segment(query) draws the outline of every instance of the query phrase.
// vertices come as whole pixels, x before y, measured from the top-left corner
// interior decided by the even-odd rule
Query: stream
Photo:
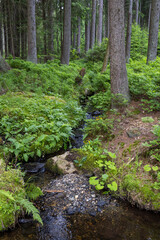
[[[45,170],[44,166],[44,162],[40,161],[41,162],[28,163],[25,167],[28,176],[32,177],[35,183],[43,189],[53,186],[56,188],[61,183],[68,185],[68,190],[75,187],[74,191],[76,191],[76,185],[73,181],[71,186],[69,180],[75,179],[77,183],[82,185],[80,194],[76,193],[76,198],[80,198],[81,208],[77,203],[77,208],[73,208],[69,207],[66,211],[67,202],[65,200],[66,196],[61,193],[55,195],[47,193],[37,202],[37,206],[39,207],[44,225],[42,226],[34,222],[30,218],[20,219],[19,223],[16,227],[16,229],[1,233],[0,240],[77,240],[160,240],[160,214],[150,212],[139,209],[123,201],[115,199],[110,196],[101,196],[96,192],[87,184],[88,179],[82,176],[79,178],[73,174],[67,178],[66,176],[53,179],[53,175]],[[91,204],[89,211],[84,211],[83,205],[84,201],[81,192],[87,194],[87,191],[91,191],[93,198],[97,205]],[[82,135],[82,131],[78,129],[74,138],[75,147],[79,147],[83,144]],[[92,201],[84,195],[85,201]],[[64,201],[63,206],[58,204],[62,201]],[[73,201],[72,196],[69,196],[71,201]],[[74,198],[73,207],[75,204],[75,200]],[[80,192],[78,188],[76,192]],[[53,210],[57,208],[57,211]]]

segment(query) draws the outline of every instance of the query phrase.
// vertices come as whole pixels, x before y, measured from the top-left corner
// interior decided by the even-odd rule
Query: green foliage
[[[154,122],[154,119],[151,117],[143,117],[141,118],[142,122],[146,122],[150,123]]]
[[[16,222],[17,224],[18,217],[24,213],[24,210],[27,214],[31,214],[33,215],[33,219],[36,220],[42,224],[42,222],[38,209],[36,209],[32,202],[28,201],[28,196],[33,199],[34,199],[38,197],[43,194],[42,193],[40,189],[34,186],[34,189],[28,185],[28,188],[26,192],[25,187],[25,185],[23,179],[24,174],[18,169],[10,169],[7,171],[5,171],[1,169],[0,178],[0,217],[1,221],[0,222],[0,231],[3,231],[11,227],[15,226]],[[32,192],[29,191],[34,191]]]
[[[91,61],[95,62],[99,61],[103,61],[105,56],[106,50],[108,39],[104,39],[106,40],[104,41],[103,42],[100,46],[96,45],[98,46],[94,46],[94,48],[89,50],[86,55],[86,61]]]
[[[55,97],[47,96],[38,96],[34,94],[29,93],[23,94],[19,93],[15,93],[0,96],[0,134],[4,139],[4,143],[0,145],[0,149],[1,153],[5,152],[6,157],[14,157],[19,160],[23,160],[28,161],[29,158],[32,158],[37,156],[40,157],[45,154],[53,152],[59,150],[62,146],[66,146],[67,143],[71,134],[72,127],[75,127],[78,123],[83,117],[83,113],[80,107],[73,100],[71,103],[67,103],[63,100],[59,98]]]
[[[109,138],[111,134],[111,130],[113,127],[113,121],[112,119],[108,119],[100,116],[93,119],[90,119],[86,120],[86,125],[84,129],[84,138],[89,137],[93,137],[91,138],[98,136],[96,135],[101,135],[105,137],[105,138]]]
[[[62,96],[67,99],[71,98],[77,98],[78,93],[76,90],[74,85],[75,79],[79,71],[81,66],[77,64],[72,63],[68,66],[69,65],[64,65],[60,66],[58,60],[53,61],[49,61],[45,64],[35,64],[21,60],[17,59],[12,59],[8,62],[13,69],[7,73],[0,76],[0,86],[7,90],[14,91],[26,91],[39,93],[43,93],[49,95],[53,95],[57,94]]]
[[[156,110],[160,110],[160,66],[160,58],[157,58],[157,60],[153,62],[151,62],[148,66],[146,63],[146,58],[144,58],[139,61],[130,61],[130,64],[127,65],[127,69],[129,82],[130,91],[133,96],[137,98],[138,96],[140,99],[144,98],[142,107],[143,106],[144,110],[151,111]]]
[[[104,152],[108,155],[102,154],[99,156],[99,160],[96,161],[96,163],[98,167],[101,171],[102,172],[100,176],[96,177],[98,176],[90,177],[89,183],[95,186],[96,190],[101,190],[105,188],[106,185],[107,187],[110,191],[114,191],[114,192],[118,190],[118,186],[116,182],[112,180],[114,180],[118,172],[118,170],[116,167],[114,162],[109,160],[110,159],[115,159],[116,157],[115,153],[113,153],[107,150],[104,150]]]
[[[110,86],[109,89],[107,91],[101,92],[98,93],[94,95],[89,98],[89,101],[87,105],[88,105],[88,108],[92,108],[91,107],[94,109],[105,111],[109,110],[110,109],[111,101],[111,95]]]
[[[138,60],[142,58],[142,57],[147,55],[148,38],[148,33],[145,29],[141,29],[141,27],[137,24],[136,23],[132,25],[132,29],[131,44],[131,51],[130,53],[131,59],[136,60]]]

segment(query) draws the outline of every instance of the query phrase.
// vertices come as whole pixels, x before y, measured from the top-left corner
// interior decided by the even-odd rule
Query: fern
[[[20,199],[16,202],[18,203],[25,209],[27,214],[31,214],[33,215],[33,219],[36,220],[43,225],[43,223],[38,210],[33,204],[32,202],[31,202],[27,199]]]
[[[30,183],[32,184],[28,184],[26,188],[26,192],[27,196],[30,200],[34,200],[38,198],[39,196],[43,195],[43,194],[40,188],[36,186],[34,185],[36,184]]]
[[[15,201],[15,199],[13,197],[11,192],[3,190],[0,190],[0,195],[5,197],[13,201]]]

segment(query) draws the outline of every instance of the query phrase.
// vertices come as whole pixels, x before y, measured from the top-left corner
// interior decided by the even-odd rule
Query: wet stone
[[[43,200],[43,204],[44,208],[49,208],[50,214],[55,216],[59,214],[63,214],[72,215],[80,212],[81,213],[88,213],[94,216],[105,207],[110,201],[110,196],[105,195],[97,194],[94,189],[91,188],[88,181],[88,178],[83,175],[79,175],[75,173],[76,174],[68,174],[58,177],[60,178],[55,179],[48,184],[43,190],[53,190],[57,193],[55,194],[49,193],[44,195]]]

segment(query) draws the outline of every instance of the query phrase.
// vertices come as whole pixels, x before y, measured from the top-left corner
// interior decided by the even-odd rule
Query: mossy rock
[[[52,158],[48,159],[45,165],[45,167],[46,169],[54,174],[58,175],[65,174],[69,174],[77,172],[77,170],[74,166],[73,162],[66,160],[67,156],[71,155],[70,154],[70,152],[67,152],[61,155],[57,156],[56,156]]]

